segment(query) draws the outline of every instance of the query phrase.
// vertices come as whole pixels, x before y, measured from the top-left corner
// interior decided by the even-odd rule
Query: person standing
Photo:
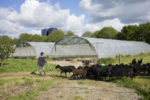
[[[46,61],[44,57],[44,52],[40,52],[42,53],[39,55],[41,55],[38,59],[38,64],[40,68],[40,75],[42,75],[42,70],[46,76],[45,67],[45,65]]]

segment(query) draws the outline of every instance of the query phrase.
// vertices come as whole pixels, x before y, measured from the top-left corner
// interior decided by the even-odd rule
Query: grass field
[[[150,63],[150,53],[146,54],[141,53],[141,54],[133,56],[129,55],[123,56],[121,56],[121,63],[128,64],[130,64],[133,58],[136,58],[138,60],[142,58],[143,59],[143,63]],[[115,62],[114,60],[113,64],[118,64],[119,63],[118,58],[115,58]]]
[[[31,75],[30,72],[37,72],[38,74],[39,68],[37,65],[37,60],[25,59],[12,59],[12,58],[5,61],[3,66],[1,67],[0,68],[0,98],[3,100],[33,100],[37,98],[41,93],[43,91],[50,91],[48,90],[52,87],[54,87],[63,83],[68,84],[74,82],[79,85],[81,86],[84,85],[92,86],[97,84],[101,84],[96,81],[90,80],[77,80],[77,81],[65,79],[63,77],[59,77],[59,70],[57,70],[55,69],[55,65],[50,64],[51,67],[52,65],[53,71],[53,72],[50,71],[48,65],[46,65],[46,72],[51,74],[49,74],[45,76],[35,75]],[[138,94],[144,97],[144,100],[150,100],[150,77],[148,76],[144,76],[146,77],[137,77],[132,80],[131,79],[123,78],[112,81],[112,83],[114,83],[120,86],[126,87],[128,88],[132,88],[136,90]],[[143,62],[146,63],[150,62],[150,54],[139,54],[141,55],[131,56],[129,55],[121,57],[121,62],[124,63],[129,64],[133,58],[135,58],[139,59],[143,58]],[[80,95],[75,95],[73,100],[86,100]],[[82,93],[88,94],[93,93],[85,88],[84,92]],[[115,60],[113,63],[113,64],[117,64],[118,63],[118,59],[116,57]]]
[[[35,72],[39,71],[39,66],[37,66],[37,60],[25,59],[9,59],[5,61],[2,67],[0,67],[0,73],[11,72]],[[46,71],[49,72],[50,70],[49,71],[49,66],[50,66],[54,69],[52,70],[58,71],[54,68],[55,66],[51,64],[49,64],[51,65],[46,64]]]

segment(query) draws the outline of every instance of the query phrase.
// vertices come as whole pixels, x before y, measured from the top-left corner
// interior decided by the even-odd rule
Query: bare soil
[[[77,60],[71,61],[56,61],[58,60],[50,62],[49,63],[57,65],[65,66],[72,65],[76,67],[76,68],[83,65],[82,62],[76,61]]]
[[[67,81],[60,81],[61,83],[60,85],[54,86],[47,91],[45,91],[41,92],[37,98],[37,100],[139,100],[141,97],[136,94],[135,90],[126,88],[124,87],[117,86],[116,84],[112,83],[104,82],[100,81],[96,81],[88,83],[88,81],[92,81],[91,80],[85,80],[85,82],[87,81],[87,84],[80,84],[80,81],[76,80],[69,80]]]
[[[47,76],[39,77],[35,75],[32,75],[28,72],[21,72],[17,73],[6,73],[0,74],[0,79],[12,79],[25,78],[23,77],[34,79],[48,80],[52,80],[56,83],[47,90],[49,91],[41,91],[39,95],[34,99],[39,100],[140,100],[141,97],[137,95],[135,90],[119,86],[114,83],[110,82],[99,81],[83,79],[79,80],[70,80],[69,75],[67,78],[63,77],[61,78],[59,77],[59,73],[55,72],[51,72],[46,75]],[[6,84],[2,86],[0,86],[0,100],[4,100],[5,99],[10,95],[18,95],[25,92],[29,91],[34,88],[34,86],[32,86],[32,87],[28,85],[27,86],[21,85],[12,87],[14,86],[12,85],[9,86]],[[35,87],[36,88],[36,85]]]

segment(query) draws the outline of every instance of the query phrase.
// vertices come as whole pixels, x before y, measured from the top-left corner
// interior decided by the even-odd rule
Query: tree
[[[144,24],[140,24],[139,27],[138,36],[141,38],[138,38],[142,41],[146,42],[150,44],[150,23],[146,23]]]
[[[99,34],[99,30],[95,31],[91,36],[91,37],[95,37],[96,39],[98,32]]]
[[[47,42],[56,42],[64,38],[65,36],[64,32],[63,32],[60,30],[56,30],[54,31],[50,34],[49,34],[47,38]]]
[[[118,32],[112,27],[105,27],[101,29],[96,35],[97,38],[102,38],[111,39],[115,39]]]
[[[33,35],[29,38],[31,38],[31,41],[36,42],[42,42],[43,40],[42,36],[36,34],[34,35]]]
[[[138,37],[139,39],[137,32],[138,34],[138,29],[140,28],[136,25],[127,25],[129,26],[124,26],[122,29],[120,34],[117,35],[123,36],[123,39],[126,40],[139,40]],[[119,38],[121,37],[117,36],[118,39],[121,39]]]
[[[20,42],[27,42],[25,41],[29,42],[32,41],[32,34],[24,33],[20,35],[19,38]]]
[[[0,39],[3,40],[5,41],[3,42],[11,43],[9,44],[14,45],[14,43],[13,39],[7,36],[0,36]]]
[[[46,41],[47,37],[46,39],[46,36],[41,36],[37,34],[31,35],[33,34],[24,33],[20,35],[18,41],[17,39],[13,40],[18,43],[19,42],[42,42]]]
[[[91,37],[92,33],[88,31],[84,33],[83,32],[82,37]]]
[[[66,35],[65,34],[66,37],[71,36],[78,36],[76,35],[71,31],[68,31]]]
[[[126,40],[126,38],[125,34],[123,34],[120,32],[118,32],[117,36],[116,34],[116,39],[122,40]]]
[[[10,38],[6,36],[7,37],[3,36],[5,37],[0,37],[0,65],[1,67],[4,61],[5,60],[10,57],[10,56],[14,51],[13,43],[10,42]]]

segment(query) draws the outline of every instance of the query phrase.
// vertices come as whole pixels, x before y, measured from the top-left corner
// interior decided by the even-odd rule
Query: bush
[[[115,59],[110,57],[108,58],[102,58],[97,61],[97,64],[105,64],[106,65],[111,64],[115,62]]]
[[[7,36],[7,38],[1,37],[0,38],[0,65],[1,67],[4,61],[5,60],[9,58],[14,51],[15,50],[12,44],[11,43],[11,42]]]

